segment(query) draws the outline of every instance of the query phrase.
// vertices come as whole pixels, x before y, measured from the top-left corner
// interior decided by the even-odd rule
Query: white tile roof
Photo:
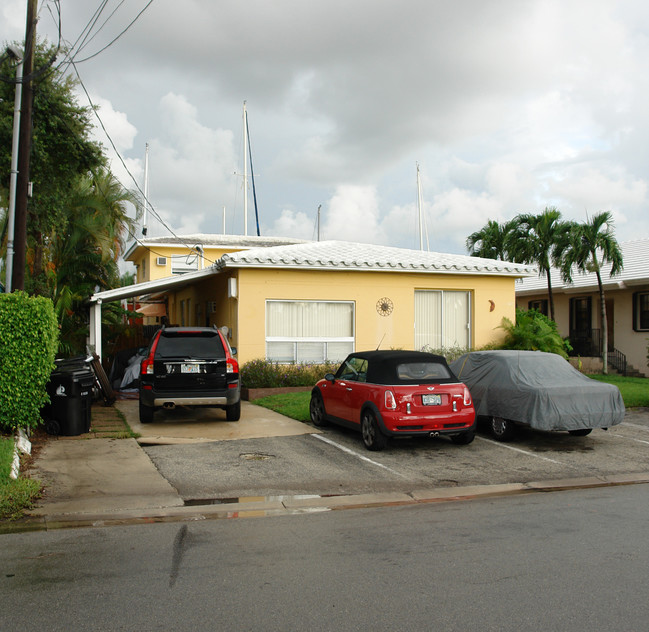
[[[142,247],[155,249],[156,246],[182,246],[189,248],[199,245],[201,246],[245,249],[261,247],[271,247],[292,244],[305,243],[305,240],[269,236],[216,234],[189,234],[176,236],[144,237],[129,244],[124,254],[124,260],[128,259],[138,247]]]
[[[244,267],[265,268],[291,268],[329,270],[355,270],[440,273],[445,274],[458,274],[518,276],[536,275],[537,269],[533,266],[480,258],[464,255],[447,254],[340,241],[323,241],[265,248],[254,248],[249,250],[226,254],[214,265],[218,268]]]
[[[611,278],[610,274],[611,264],[602,267],[602,280],[605,288],[621,287],[645,284],[649,284],[649,239],[641,239],[633,241],[623,242],[619,244],[623,257],[623,270],[617,275]],[[562,281],[559,271],[553,267],[551,271],[551,279],[553,292],[562,293],[570,293],[582,291],[591,291],[597,289],[597,280],[594,272],[584,274],[573,268],[572,275],[573,282],[569,284]],[[520,280],[516,282],[516,295],[529,295],[543,293],[547,293],[547,280],[545,274]]]
[[[257,247],[269,247],[300,243],[305,243],[305,240],[270,236],[242,235],[220,234],[189,234],[176,237],[172,236],[153,237],[141,240],[144,244],[167,245],[193,245],[197,244],[213,246],[238,247],[252,248]]]

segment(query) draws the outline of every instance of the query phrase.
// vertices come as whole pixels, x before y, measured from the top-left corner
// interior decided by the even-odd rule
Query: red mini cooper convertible
[[[331,422],[360,430],[365,446],[370,450],[382,450],[391,436],[448,436],[455,444],[470,444],[475,436],[476,414],[468,388],[454,376],[444,357],[423,352],[390,350],[351,353],[334,374],[328,374],[316,384],[312,391],[310,405],[311,421],[319,427]]]

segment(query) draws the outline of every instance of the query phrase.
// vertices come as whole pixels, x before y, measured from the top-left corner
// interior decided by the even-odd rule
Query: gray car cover
[[[616,386],[596,381],[582,374],[566,360],[556,354],[533,351],[502,350],[498,351],[478,351],[465,354],[449,365],[458,378],[466,384],[473,398],[477,415],[499,417],[528,425],[533,428],[548,431],[611,427],[622,422],[625,412],[625,407],[619,390]]]

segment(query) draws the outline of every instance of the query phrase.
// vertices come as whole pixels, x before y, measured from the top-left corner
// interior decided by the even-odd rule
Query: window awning
[[[143,304],[135,310],[140,314],[144,316],[157,316],[161,317],[167,315],[166,306],[164,303],[150,303],[146,304]]]

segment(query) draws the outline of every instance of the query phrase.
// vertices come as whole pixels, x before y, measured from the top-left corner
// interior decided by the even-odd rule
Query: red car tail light
[[[397,406],[395,396],[391,390],[386,390],[385,393],[384,400],[386,409],[395,410]]]
[[[470,406],[472,403],[472,401],[469,389],[465,386],[464,387],[464,395],[463,402],[465,406]]]
[[[159,333],[153,343],[148,357],[141,362],[140,373],[141,375],[152,374],[154,373],[154,358],[158,343],[160,335]]]
[[[226,372],[228,375],[232,374],[239,373],[239,368],[238,361],[232,356],[230,347],[225,337],[221,331],[218,332],[226,354]]]

